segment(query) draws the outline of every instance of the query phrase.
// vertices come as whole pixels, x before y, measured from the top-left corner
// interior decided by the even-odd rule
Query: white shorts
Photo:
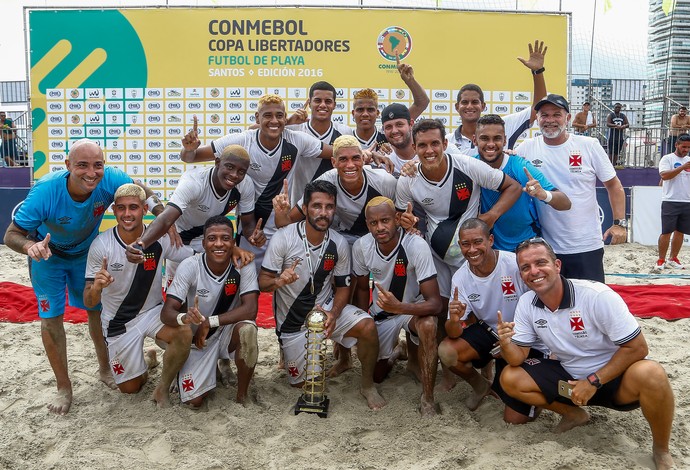
[[[376,322],[376,326],[379,339],[379,351],[378,360],[388,359],[392,355],[402,328],[408,333],[410,333],[410,337],[414,344],[419,345],[419,340],[417,336],[409,330],[409,324],[412,319],[413,315],[392,315],[384,320]]]
[[[197,349],[193,344],[188,357],[178,374],[178,384],[181,401],[187,402],[200,396],[216,387],[216,368],[218,359],[230,359],[235,356],[228,351],[235,325],[242,323],[249,323],[256,326],[254,321],[245,320],[233,324],[221,326],[211,337],[206,340],[206,346],[202,349]]]
[[[293,333],[281,334],[280,337],[281,348],[284,354],[285,367],[288,374],[288,380],[290,384],[297,384],[305,381],[304,372],[306,364],[306,355],[305,353],[307,341],[306,328],[301,331]],[[335,342],[349,349],[357,343],[357,339],[352,337],[344,337],[358,322],[371,318],[368,313],[351,305],[346,305],[337,320],[335,329],[330,339]]]
[[[115,383],[119,384],[143,375],[148,370],[144,358],[143,345],[145,337],[155,338],[164,325],[160,320],[161,304],[149,310],[139,314],[125,325],[126,332],[115,337],[107,337],[107,324],[102,325],[108,353],[111,370]]]
[[[450,298],[452,278],[458,268],[454,266],[449,265],[442,260],[432,251],[432,257],[437,273],[437,279],[439,287],[440,297]]]

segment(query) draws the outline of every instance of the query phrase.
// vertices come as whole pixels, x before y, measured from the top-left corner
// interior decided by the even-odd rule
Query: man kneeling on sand
[[[674,410],[674,396],[667,376],[661,365],[646,358],[648,347],[640,328],[621,297],[605,285],[598,282],[563,278],[560,274],[561,264],[550,245],[541,238],[533,238],[519,244],[516,249],[518,265],[522,279],[532,291],[521,296],[515,311],[514,322],[504,322],[499,311],[498,328],[502,356],[508,363],[500,378],[501,385],[508,394],[523,402],[548,409],[563,416],[554,432],[563,432],[587,423],[590,417],[584,406],[601,406],[626,412],[640,407],[651,428],[653,456],[657,469],[673,468],[673,460],[668,449]],[[527,358],[529,347],[541,340],[558,359]]]

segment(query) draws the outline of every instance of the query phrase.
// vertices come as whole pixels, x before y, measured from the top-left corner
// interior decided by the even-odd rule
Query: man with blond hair
[[[189,246],[177,247],[167,235],[148,245],[144,253],[145,261],[137,266],[126,261],[126,247],[142,236],[148,229],[142,221],[147,209],[145,190],[134,184],[124,184],[115,191],[113,209],[118,226],[99,234],[90,246],[85,276],[84,303],[90,309],[102,302],[101,322],[107,348],[112,376],[120,391],[127,394],[137,393],[147,381],[148,369],[158,364],[155,349],[143,350],[144,338],[148,337],[166,344],[161,379],[153,394],[154,401],[161,407],[169,405],[168,391],[173,380],[187,358],[192,337],[190,327],[164,325],[159,318],[164,299],[161,288],[163,259],[170,259],[178,262],[194,254]]]

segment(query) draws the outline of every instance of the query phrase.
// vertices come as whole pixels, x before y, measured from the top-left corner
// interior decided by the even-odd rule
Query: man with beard
[[[437,367],[437,317],[442,307],[435,269],[429,247],[421,237],[409,234],[400,228],[400,213],[396,213],[393,200],[379,196],[372,199],[366,206],[366,222],[370,232],[355,242],[352,252],[355,281],[354,304],[363,310],[368,310],[375,321],[379,339],[379,352],[374,377],[375,382],[382,382],[391,370],[402,351],[397,339],[402,328],[407,332],[408,368],[415,374],[422,385],[420,408],[421,416],[431,416],[437,412],[433,394]],[[370,273],[374,281],[373,300],[370,306]]]
[[[262,292],[272,292],[274,296],[274,313],[276,320],[276,330],[283,353],[289,383],[295,387],[301,386],[305,379],[305,318],[314,307],[323,310],[327,317],[325,324],[325,336],[347,348],[357,345],[358,356],[362,366],[361,391],[371,409],[381,409],[386,403],[376,389],[373,378],[379,348],[377,331],[373,321],[366,312],[348,304],[350,296],[350,250],[346,240],[334,230],[330,229],[336,209],[337,190],[333,183],[318,180],[307,185],[304,192],[302,210],[307,220],[291,224],[278,230],[269,243],[259,278],[259,285]],[[336,376],[349,366],[349,358],[341,354],[339,362],[328,372],[328,376]]]
[[[144,189],[134,184],[124,184],[117,189],[114,196],[113,212],[117,221],[117,226],[97,236],[89,249],[84,294],[84,304],[90,309],[102,302],[101,322],[113,378],[122,393],[137,393],[147,381],[147,370],[157,364],[155,350],[143,351],[144,338],[149,337],[166,344],[160,382],[153,392],[153,400],[161,407],[169,406],[169,387],[188,356],[192,335],[189,327],[177,325],[164,325],[160,320],[160,313],[163,303],[161,287],[162,277],[162,261],[167,258],[178,262],[194,254],[190,247],[176,247],[167,235],[152,242],[144,252],[145,262],[137,266],[126,262],[126,248],[147,230],[142,221],[147,208]]]
[[[625,216],[625,193],[612,165],[598,141],[594,138],[568,134],[567,125],[570,118],[568,102],[560,95],[550,94],[535,106],[538,122],[542,135],[525,141],[516,149],[516,153],[528,160],[543,173],[545,177],[568,196],[572,203],[571,210],[558,211],[548,204],[536,204],[543,235],[551,245],[561,261],[563,275],[570,278],[595,280],[604,283],[603,255],[604,240],[611,236],[611,244],[625,243],[627,239],[627,220]],[[608,192],[614,220],[613,224],[602,236],[599,220],[599,210],[596,198],[596,179],[602,181]]]

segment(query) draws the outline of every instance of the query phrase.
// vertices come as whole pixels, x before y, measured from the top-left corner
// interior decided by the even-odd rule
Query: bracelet
[[[532,70],[532,74],[535,75],[541,74],[545,71],[545,67],[542,67],[536,70]]]
[[[546,196],[546,198],[541,202],[543,202],[546,204],[547,204],[553,199],[553,195],[551,191],[545,190]]]
[[[210,328],[215,328],[219,327],[219,319],[218,315],[213,315],[209,317],[208,318]]]
[[[161,204],[161,202],[155,194],[146,199],[145,203],[146,203],[148,207],[148,211],[151,212],[154,207],[160,204]]]
[[[186,324],[183,321],[183,319],[186,314],[187,313],[179,313],[177,317],[177,321],[178,325],[183,326]]]

